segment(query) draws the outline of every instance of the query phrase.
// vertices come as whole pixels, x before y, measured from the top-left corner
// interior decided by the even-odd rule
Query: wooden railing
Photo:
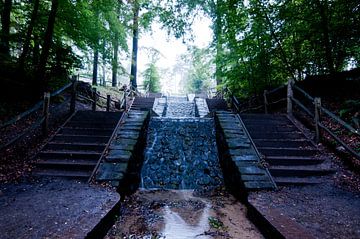
[[[98,99],[101,98],[106,100],[106,111],[110,111],[112,103],[117,110],[127,110],[126,105],[127,98],[135,96],[137,94],[132,89],[128,90],[124,90],[121,98],[117,101],[115,100],[109,95],[105,97],[97,93],[96,88],[92,88],[92,96],[93,97],[89,98],[83,95],[79,92],[77,92],[77,76],[73,76],[71,82],[62,87],[53,93],[45,92],[43,100],[39,101],[32,107],[24,112],[23,112],[4,123],[0,125],[0,129],[3,129],[12,125],[39,111],[42,107],[41,117],[16,136],[6,141],[7,142],[0,145],[0,150],[7,148],[17,142],[25,136],[41,126],[43,135],[47,135],[49,127],[49,117],[51,113],[50,111],[57,112],[61,106],[62,108],[64,103],[68,103],[70,100],[70,107],[69,111],[71,116],[76,110],[76,101],[79,99],[89,101],[92,105],[92,110],[96,110],[98,106],[99,107],[104,107],[98,103]],[[65,101],[51,109],[50,108],[51,98],[59,95],[63,93],[71,88],[71,97]]]
[[[293,103],[295,105],[313,119],[315,130],[315,142],[320,142],[322,131],[324,131],[330,135],[335,141],[346,149],[351,155],[360,160],[360,154],[353,149],[338,136],[334,132],[321,122],[321,116],[326,116],[344,129],[348,131],[349,134],[355,135],[360,139],[360,133],[359,129],[356,129],[332,112],[321,105],[321,98],[317,97],[313,97],[308,93],[299,87],[295,85],[293,81],[289,79],[288,83],[270,91],[264,91],[263,96],[263,101],[259,100],[259,97],[252,97],[247,101],[255,101],[256,98],[261,103],[250,108],[247,102],[241,103],[227,88],[228,98],[234,111],[238,113],[243,113],[263,109],[265,114],[269,112],[269,106],[285,102],[288,115],[292,115],[293,111]],[[269,96],[277,94],[282,90],[286,89],[286,95],[284,95],[278,99],[270,101]],[[304,103],[300,98],[302,97],[295,98],[294,91],[298,94],[302,95],[304,99],[309,100],[308,104]],[[305,105],[311,105],[313,109],[311,109]]]

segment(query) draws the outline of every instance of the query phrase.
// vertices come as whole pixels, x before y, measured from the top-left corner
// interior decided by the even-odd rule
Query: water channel
[[[246,217],[246,208],[231,195],[227,193],[224,185],[222,172],[219,163],[216,141],[215,126],[212,118],[203,118],[195,117],[195,101],[188,101],[186,97],[172,97],[166,99],[166,104],[163,112],[158,113],[160,117],[152,117],[149,124],[146,148],[144,154],[144,160],[141,172],[141,182],[140,189],[134,194],[127,198],[121,210],[121,217],[109,232],[106,238],[167,238],[174,239],[197,238],[262,238],[262,236]]]

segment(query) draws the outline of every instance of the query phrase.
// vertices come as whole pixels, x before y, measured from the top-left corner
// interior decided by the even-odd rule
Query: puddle
[[[184,219],[177,213],[173,211],[167,206],[165,207],[164,212],[164,218],[165,228],[160,234],[166,238],[180,239],[187,238],[197,238],[206,239],[211,237],[204,235],[206,231],[210,229],[208,222],[209,214],[209,210],[210,206],[208,204],[203,211],[201,215],[200,220],[196,225],[190,225],[184,221]]]
[[[252,239],[263,238],[259,232],[255,227],[246,217],[246,207],[222,189],[221,189],[201,193],[193,190],[139,190],[133,195],[126,199],[121,209],[121,216],[105,238],[129,238],[186,239],[229,238],[250,238]]]

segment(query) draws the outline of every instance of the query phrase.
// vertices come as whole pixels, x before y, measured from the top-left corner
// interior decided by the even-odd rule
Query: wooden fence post
[[[124,91],[124,96],[123,107],[126,112],[127,109],[127,104],[126,91]]]
[[[50,94],[49,92],[45,92],[44,94],[43,109],[43,114],[44,120],[42,124],[42,130],[44,135],[47,135],[48,133],[49,115],[50,98]]]
[[[263,96],[264,98],[264,108],[265,114],[268,114],[268,105],[267,94],[267,90],[264,90]]]
[[[315,142],[318,143],[319,143],[320,139],[320,131],[319,127],[320,119],[320,112],[321,102],[321,98],[317,97],[315,99],[314,97],[314,102],[315,110],[314,115],[315,131]]]
[[[292,79],[289,79],[287,87],[287,114],[291,115],[293,110],[292,100],[293,96],[293,91],[292,87],[293,83]]]
[[[106,103],[107,107],[106,105],[106,111],[109,112],[110,111],[111,97],[110,95],[107,95],[107,105]]]
[[[70,114],[73,114],[75,112],[76,106],[76,92],[77,80],[77,76],[74,75],[72,78],[72,89],[71,93],[70,110]]]
[[[93,93],[92,97],[93,99],[92,106],[92,110],[95,111],[96,111],[97,97],[97,93],[96,88],[93,88],[92,95]]]

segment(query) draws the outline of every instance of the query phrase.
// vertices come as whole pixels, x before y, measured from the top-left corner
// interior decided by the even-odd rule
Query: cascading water
[[[184,98],[169,98],[167,104],[165,117],[153,118],[150,122],[148,131],[147,146],[145,153],[145,159],[141,174],[142,178],[142,188],[149,189],[159,188],[170,189],[199,189],[216,187],[222,184],[222,176],[218,162],[214,124],[213,119],[201,119],[195,117],[195,105]]]
[[[141,175],[141,189],[126,199],[121,210],[121,216],[106,238],[177,238],[181,239],[196,238],[217,238],[263,238],[245,218],[246,209],[225,191],[221,172],[218,160],[214,122],[211,118],[195,118],[195,103],[187,101],[185,97],[179,98],[162,99],[155,109],[156,114],[164,117],[153,117],[150,121],[147,136],[147,143]]]

